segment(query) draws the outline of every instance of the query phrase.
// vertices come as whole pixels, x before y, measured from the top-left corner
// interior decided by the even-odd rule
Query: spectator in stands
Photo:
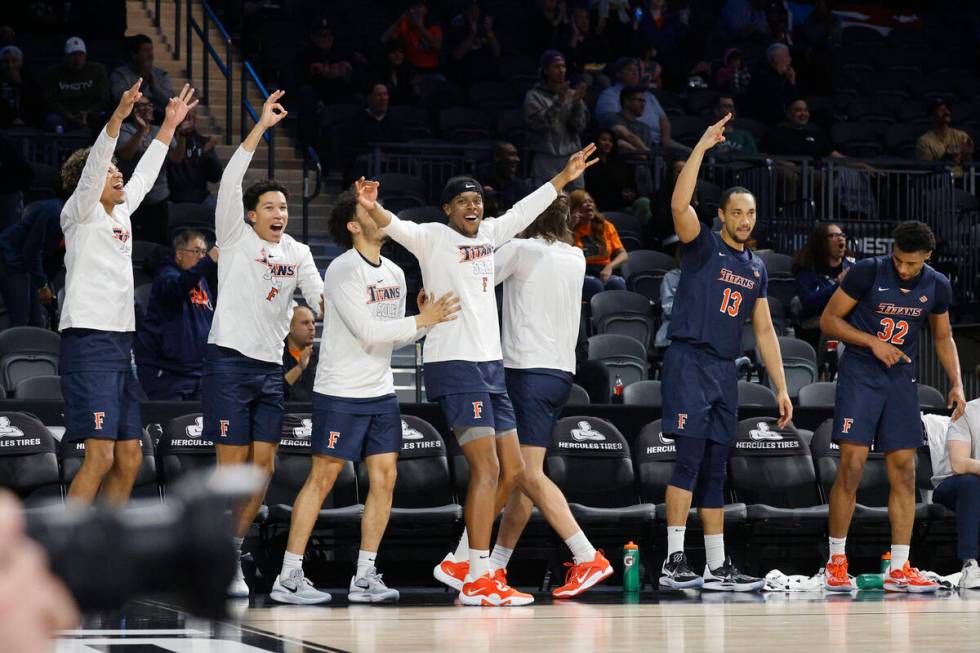
[[[168,154],[166,162],[166,177],[168,185],[170,202],[185,203],[206,204],[213,209],[217,200],[209,192],[208,182],[217,183],[220,179],[223,168],[215,150],[215,138],[205,136],[196,130],[196,121],[195,112],[190,112],[176,131],[174,143]]]
[[[569,21],[566,0],[538,0],[528,19],[528,31],[530,44],[529,51],[536,53],[554,47],[559,44],[560,35],[569,26]]]
[[[294,307],[289,332],[286,338],[283,355],[283,368],[285,383],[285,400],[309,402],[313,400],[313,388],[318,360],[318,353],[314,343],[316,331],[315,326],[315,315],[306,305],[298,305]]]
[[[321,104],[333,104],[352,99],[356,94],[352,57],[334,47],[334,35],[327,19],[322,17],[314,23],[309,33],[309,44],[295,55],[293,67],[298,77],[299,88],[297,94],[300,121],[299,128],[301,139],[304,143],[315,144],[318,128],[318,109]]]
[[[153,41],[143,33],[127,38],[127,47],[131,61],[113,70],[110,76],[110,92],[112,97],[119,97],[141,77],[143,82],[140,88],[144,98],[148,98],[154,108],[155,114],[161,117],[170,99],[176,95],[168,73],[162,69],[154,66],[154,50]]]
[[[774,43],[766,49],[766,62],[760,70],[753,75],[748,88],[748,97],[751,103],[751,116],[770,125],[775,125],[783,119],[787,107],[798,94],[797,87],[796,73],[792,65],[792,57],[788,47],[781,43]]]
[[[154,107],[149,98],[144,94],[136,103],[130,117],[121,126],[116,148],[119,169],[127,180],[132,175],[140,159],[155,139],[160,127],[152,124],[154,113]],[[167,240],[168,206],[167,201],[170,194],[166,167],[162,167],[151,188],[136,211],[131,216],[134,239],[164,244]]]
[[[477,180],[482,184],[487,197],[492,197],[496,204],[496,215],[500,215],[510,209],[515,203],[531,193],[534,189],[531,180],[517,175],[518,167],[521,161],[517,148],[511,143],[504,141],[499,141],[493,145],[492,163],[484,166],[477,170],[476,175]]]
[[[980,589],[980,515],[980,399],[974,399],[966,404],[965,412],[959,419],[949,425],[941,458],[935,465],[932,481],[934,488],[933,501],[955,512],[957,536],[957,556],[964,562],[959,585],[960,589]]]
[[[670,9],[666,0],[648,0],[645,8],[638,8],[634,15],[633,27],[635,31],[640,51],[653,51],[654,56],[666,61],[670,61],[674,59],[686,36],[686,27]],[[635,16],[639,15],[638,21]]]
[[[801,40],[805,44],[822,52],[828,52],[831,48],[840,44],[843,31],[842,21],[832,10],[828,0],[815,0],[813,10],[807,17],[799,29]]]
[[[715,120],[721,120],[726,114],[731,114],[732,118],[726,123],[724,132],[725,140],[715,146],[714,150],[719,153],[728,153],[736,155],[757,156],[759,152],[755,139],[751,133],[745,130],[737,129],[734,124],[736,117],[736,109],[734,96],[721,95],[717,99],[714,112]]]
[[[932,122],[932,128],[919,137],[916,146],[916,157],[921,161],[931,162],[936,161],[952,164],[958,176],[962,176],[962,164],[972,162],[975,146],[973,140],[966,132],[951,127],[952,114],[949,101],[942,98],[936,98],[929,104],[928,112]]]
[[[667,334],[669,330],[674,300],[681,277],[681,266],[679,241],[675,241],[676,248],[675,257],[676,267],[666,272],[661,282],[660,290],[661,324],[655,335],[655,346],[662,356],[664,350],[670,345],[671,341]]]
[[[428,22],[428,4],[426,0],[410,0],[407,11],[391,26],[382,34],[382,41],[386,42],[397,39],[403,43],[408,61],[422,74],[437,74],[440,66],[440,55],[443,43],[443,31],[440,25]]]
[[[758,41],[765,40],[769,35],[769,23],[767,10],[768,0],[726,0],[719,17],[718,23],[723,36],[730,41]]]
[[[616,136],[619,150],[629,152],[641,152],[648,151],[656,145],[651,128],[640,120],[644,111],[647,90],[640,86],[627,86],[620,93],[620,104],[622,109],[616,113],[604,115],[601,121],[602,127],[609,130]]]
[[[724,53],[723,66],[715,73],[715,83],[719,90],[734,97],[739,97],[747,92],[751,79],[751,74],[746,65],[741,51],[736,48],[730,48]]]
[[[0,136],[0,231],[20,220],[23,204],[23,193],[29,189],[34,179],[34,172],[24,157],[20,143]]]
[[[580,135],[588,123],[589,113],[583,101],[588,87],[580,82],[573,90],[566,79],[566,64],[563,54],[556,50],[547,50],[540,57],[540,81],[525,95],[524,114],[528,130],[528,148],[533,154],[531,175],[535,185],[544,184],[563,168],[570,155],[581,149]],[[584,186],[584,180],[580,177],[569,186],[580,188]]]
[[[567,55],[567,64],[572,74],[581,75],[585,70],[587,64],[605,63],[610,60],[610,51],[607,41],[598,33],[597,26],[592,24],[589,9],[581,6],[575,8],[572,12],[571,19],[558,34],[558,42],[560,47]]]
[[[175,401],[196,400],[200,398],[205,352],[214,312],[213,295],[206,280],[206,275],[215,271],[219,256],[217,246],[209,249],[203,233],[187,229],[173,239],[174,257],[164,261],[154,279],[144,317],[138,324],[134,347],[141,386],[150,399]]]
[[[785,120],[767,134],[764,143],[764,151],[771,154],[791,156],[817,157],[836,156],[842,156],[834,150],[833,145],[822,129],[810,122],[810,115],[807,103],[801,98],[790,103],[785,114]]]
[[[620,154],[615,136],[609,129],[601,129],[596,137],[598,163],[586,170],[586,189],[594,199],[597,205],[603,206],[610,210],[628,210],[644,224],[648,223],[652,217],[650,199],[638,193],[634,168],[627,163]]]
[[[384,56],[374,68],[373,78],[383,82],[387,85],[389,92],[391,105],[415,105],[419,99],[420,93],[417,74],[413,66],[406,58],[404,44],[399,40],[393,40],[386,44]]]
[[[58,249],[63,237],[60,225],[60,214],[63,203],[59,198],[30,204],[25,210],[21,219],[0,232],[0,295],[8,313],[10,326],[46,326],[45,313],[42,306],[49,303],[55,297],[49,286],[44,267],[45,258]]]
[[[841,227],[834,223],[820,223],[815,228],[806,244],[793,258],[792,272],[797,282],[798,308],[794,300],[794,310],[802,323],[798,336],[809,342],[820,351],[818,346],[820,339],[819,319],[825,307],[853,264],[854,259],[846,255],[846,236]]]
[[[85,42],[80,37],[70,37],[65,43],[64,49],[65,55],[62,62],[53,66],[48,70],[45,82],[45,95],[49,111],[46,125],[52,129],[86,129],[90,127],[90,115],[92,125],[102,124],[106,108],[109,102],[109,85],[107,72],[102,64],[87,61],[87,51]]]
[[[478,0],[466,0],[463,11],[452,19],[449,36],[449,49],[452,60],[450,67],[450,73],[462,86],[468,86],[473,83],[497,78],[501,51],[494,28],[494,16],[483,14]]]
[[[369,93],[365,110],[355,114],[350,124],[349,139],[350,146],[357,149],[366,148],[370,143],[391,142],[403,142],[407,140],[405,126],[397,117],[390,115],[388,111],[390,99],[389,91],[386,84],[379,82],[373,84]]]
[[[574,231],[575,245],[583,250],[586,260],[586,274],[583,289],[583,301],[588,301],[596,294],[604,290],[626,290],[625,278],[614,273],[628,260],[628,254],[620,241],[616,227],[598,211],[594,201],[587,191],[579,189],[570,193],[570,214],[575,223]]]
[[[0,129],[14,127],[35,127],[40,125],[43,117],[44,105],[41,88],[31,74],[24,67],[24,56],[21,49],[13,45],[9,45],[0,49]]]

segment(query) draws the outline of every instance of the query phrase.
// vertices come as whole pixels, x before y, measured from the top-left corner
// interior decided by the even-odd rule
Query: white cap
[[[85,43],[80,37],[71,37],[66,40],[64,50],[66,55],[78,52],[86,53],[87,51]]]

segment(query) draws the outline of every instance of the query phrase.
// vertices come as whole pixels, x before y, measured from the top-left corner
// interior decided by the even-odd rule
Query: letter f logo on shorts
[[[328,436],[327,448],[334,449],[337,442],[342,433],[331,431]]]
[[[93,413],[94,421],[94,430],[102,430],[105,414],[106,413],[101,411]]]
[[[473,411],[473,415],[474,419],[482,419],[483,401],[474,401],[472,403]]]
[[[853,418],[843,418],[842,429],[842,433],[849,433],[850,429],[853,424]]]
[[[229,420],[221,419],[223,420],[219,420],[219,435],[222,437],[228,437]]]
[[[677,430],[684,430],[688,416],[686,413],[678,413],[677,418]]]

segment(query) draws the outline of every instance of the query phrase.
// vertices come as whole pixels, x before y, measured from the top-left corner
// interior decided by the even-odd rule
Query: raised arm
[[[951,420],[956,421],[963,415],[966,403],[957,348],[952,333],[948,311],[938,314],[929,314],[929,322],[935,346],[937,357],[945,370],[949,380],[950,388],[947,408],[955,408]]]
[[[509,210],[498,218],[492,220],[494,231],[494,245],[499,247],[529,226],[538,216],[548,208],[565,186],[580,177],[588,167],[598,162],[598,158],[590,159],[596,150],[595,144],[591,143],[571,156],[563,169],[547,183],[518,202]]]
[[[248,228],[243,220],[243,201],[242,182],[253,155],[265,131],[274,126],[288,114],[278,102],[283,95],[283,91],[276,91],[271,94],[264,104],[260,118],[249,134],[227,164],[221,177],[217,196],[215,216],[217,242],[220,247],[228,247],[246,233]]]
[[[377,227],[385,230],[386,234],[418,258],[422,260],[428,241],[428,231],[421,225],[408,221],[398,219],[395,215],[383,208],[377,201],[379,185],[377,181],[367,180],[362,176],[354,185],[358,203],[364,208]]]
[[[724,141],[724,126],[731,118],[731,114],[727,114],[724,118],[708,128],[693,149],[677,179],[671,201],[671,210],[676,234],[682,243],[689,243],[697,237],[701,229],[701,224],[691,203],[696,186],[700,167],[705,153],[715,145]]]
[[[199,101],[192,101],[195,90],[186,83],[178,96],[171,98],[166,109],[164,121],[154,140],[143,154],[126,186],[126,202],[131,212],[135,210],[154,184],[165,159],[176,128]]]
[[[792,419],[793,411],[792,403],[788,395],[780,348],[771,318],[767,299],[763,297],[756,300],[753,310],[752,321],[753,329],[756,340],[756,347],[764,363],[767,375],[771,378],[775,386],[780,417],[778,424],[779,428],[783,428]]]

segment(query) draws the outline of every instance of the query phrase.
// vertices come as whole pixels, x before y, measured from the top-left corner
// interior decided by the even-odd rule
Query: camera
[[[232,543],[231,508],[233,503],[247,497],[259,489],[264,481],[264,475],[252,467],[226,467],[188,473],[168,495],[166,504],[153,500],[132,501],[123,509],[91,508],[27,511],[27,533],[42,545],[48,555],[53,573],[63,581],[83,612],[118,609],[132,599],[149,596],[168,596],[189,612],[202,617],[219,618],[225,614],[225,593],[234,573],[235,551]]]

